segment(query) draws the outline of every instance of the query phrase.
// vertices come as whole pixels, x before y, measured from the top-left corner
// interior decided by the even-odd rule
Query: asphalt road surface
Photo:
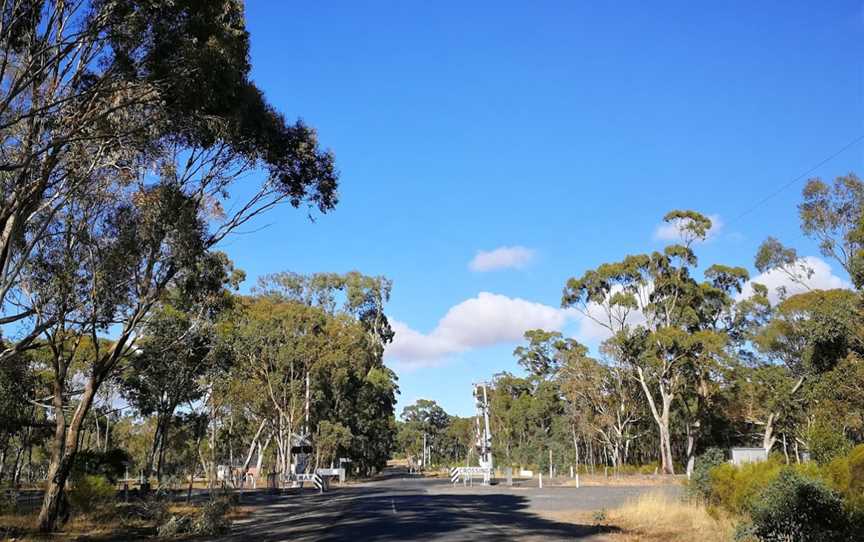
[[[593,511],[618,506],[628,499],[658,487],[509,488],[501,485],[491,487],[451,485],[446,480],[411,477],[398,473],[392,473],[381,480],[332,490],[322,495],[310,489],[283,495],[272,495],[260,492],[245,494],[243,505],[255,507],[253,515],[235,523],[230,536],[222,537],[218,541],[322,541],[495,540],[577,540],[595,542],[606,540],[603,528],[552,521],[542,518],[538,513],[570,510]],[[678,487],[664,486],[660,491],[677,492]]]

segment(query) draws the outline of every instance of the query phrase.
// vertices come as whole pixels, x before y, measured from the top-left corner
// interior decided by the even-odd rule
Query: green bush
[[[127,466],[131,461],[131,457],[125,450],[118,448],[114,448],[104,452],[92,450],[86,450],[80,451],[76,454],[73,466],[72,474],[72,478],[75,479],[88,475],[96,475],[101,476],[114,483],[123,476]]]
[[[712,486],[711,477],[711,470],[718,466],[726,463],[726,454],[724,450],[717,448],[709,448],[701,455],[696,458],[692,474],[688,486],[688,493],[693,496],[697,497],[706,501],[710,499]]]
[[[104,476],[94,475],[85,475],[78,478],[74,483],[68,493],[69,501],[73,511],[84,513],[91,513],[108,504],[114,501],[117,493],[115,488]]]
[[[864,514],[864,445],[860,445],[852,449],[848,455],[835,458],[825,468],[826,473],[824,477],[832,487],[843,495],[848,508]]]
[[[639,467],[638,470],[639,473],[645,475],[652,475],[659,471],[659,466],[656,464],[646,464]]]
[[[16,498],[14,493],[5,491],[0,488],[0,515],[5,514],[11,514],[15,513],[17,506]]]
[[[745,513],[750,504],[759,494],[779,473],[783,465],[772,458],[766,461],[755,463],[748,463],[738,466],[726,463],[717,466],[709,470],[710,485],[709,502],[735,514]]]
[[[809,449],[812,459],[821,464],[825,464],[848,453],[852,447],[852,443],[846,436],[842,428],[836,427],[830,422],[818,419],[807,432],[807,440],[809,445]]]
[[[748,511],[752,521],[751,533],[758,539],[764,541],[827,542],[845,540],[849,531],[849,518],[844,508],[841,496],[820,481],[807,478],[799,474],[793,468],[784,468],[748,506]]]

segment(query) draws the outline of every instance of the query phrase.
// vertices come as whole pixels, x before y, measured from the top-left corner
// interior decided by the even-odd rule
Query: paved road
[[[254,515],[234,525],[231,536],[218,540],[236,542],[250,540],[257,542],[280,541],[328,541],[347,540],[358,541],[447,540],[576,540],[599,542],[606,539],[601,528],[551,521],[537,515],[544,511],[579,510],[590,511],[617,506],[629,498],[656,488],[622,487],[544,488],[470,487],[452,486],[444,480],[415,478],[394,474],[382,480],[339,489],[320,495],[309,490],[289,495],[275,496],[262,493],[246,494],[243,504],[255,506]],[[676,487],[665,487],[664,491],[676,492]]]

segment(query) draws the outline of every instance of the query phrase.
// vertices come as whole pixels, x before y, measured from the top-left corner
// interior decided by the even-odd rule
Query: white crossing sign
[[[326,479],[317,473],[304,473],[302,474],[296,474],[292,477],[295,482],[312,482],[317,489],[322,492],[326,491],[328,486]]]
[[[451,469],[450,474],[451,483],[455,484],[459,482],[460,478],[463,482],[467,482],[476,477],[482,477],[484,485],[490,482],[492,475],[492,469],[488,467],[456,467]]]
[[[323,477],[338,477],[340,483],[344,483],[346,471],[345,468],[318,468],[315,473]]]

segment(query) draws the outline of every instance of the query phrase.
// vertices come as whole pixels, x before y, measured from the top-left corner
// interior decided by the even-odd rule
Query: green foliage
[[[854,533],[864,526],[864,445],[859,445],[846,455],[834,458],[830,463],[821,465],[814,462],[784,466],[775,454],[768,461],[735,466],[725,463],[709,470],[709,502],[744,518],[752,518],[752,523],[742,526],[741,535],[755,537],[762,540],[846,540],[844,532]]]
[[[747,509],[752,521],[752,534],[760,540],[767,541],[793,540],[803,542],[831,542],[845,539],[849,528],[849,518],[844,509],[840,495],[819,481],[804,477],[789,468],[784,468],[749,505]]]
[[[524,337],[528,342],[528,346],[518,346],[513,353],[519,364],[529,373],[540,378],[550,378],[557,374],[567,356],[573,352],[583,355],[587,354],[587,349],[572,339],[564,338],[560,332],[548,332],[541,329],[536,329],[525,331]]]
[[[857,446],[844,456],[836,458],[824,468],[827,472],[826,477],[830,482],[831,486],[842,494],[849,508],[864,514],[864,444]]]
[[[352,437],[350,430],[339,422],[331,422],[327,420],[322,420],[318,426],[318,433],[315,439],[316,450],[320,457],[322,465],[327,465],[334,461],[340,450],[345,450],[349,448],[351,443]]]
[[[811,425],[807,432],[807,439],[812,459],[820,463],[828,463],[833,459],[844,455],[849,452],[852,447],[852,443],[846,436],[842,428],[837,426],[831,421],[824,417],[820,417]]]
[[[696,458],[692,474],[688,486],[689,493],[704,500],[708,500],[711,496],[712,484],[711,471],[716,467],[726,463],[726,452],[718,448],[709,448],[701,455]]]
[[[734,466],[729,463],[720,464],[709,471],[710,485],[709,502],[736,514],[743,514],[759,494],[779,473],[782,468],[781,463],[772,457],[768,461],[744,464],[740,466]]]
[[[72,475],[73,480],[93,476],[101,477],[113,484],[124,475],[126,469],[132,460],[128,452],[119,448],[113,448],[104,452],[96,450],[82,450],[76,454]]]
[[[26,399],[31,388],[34,384],[34,378],[28,366],[28,359],[24,356],[16,356],[0,363],[0,443],[4,442],[9,436],[21,428],[28,418],[27,413],[29,405]]]
[[[117,492],[113,484],[103,476],[97,475],[83,475],[74,481],[68,493],[69,501],[73,511],[83,513],[91,513],[113,502],[116,498]]]

